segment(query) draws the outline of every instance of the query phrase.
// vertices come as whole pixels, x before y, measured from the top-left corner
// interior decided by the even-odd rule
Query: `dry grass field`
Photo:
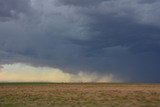
[[[9,84],[5,83],[1,83],[0,86],[0,107],[54,107],[160,107],[160,84],[118,84],[92,83],[76,83],[64,84],[38,83],[11,83]]]

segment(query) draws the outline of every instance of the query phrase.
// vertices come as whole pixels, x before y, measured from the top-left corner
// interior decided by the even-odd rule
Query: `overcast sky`
[[[40,71],[39,67],[53,69],[59,69],[66,73],[77,75],[81,72],[86,73],[94,73],[97,75],[114,75],[122,80],[126,82],[160,82],[160,9],[160,0],[0,0],[0,67],[2,72],[9,72],[2,77],[6,78],[11,71],[5,69],[10,65],[14,66],[26,64],[26,69],[31,69],[30,72],[36,72],[30,68],[35,67],[41,72],[45,73],[45,70]],[[20,72],[14,72],[16,76]],[[26,75],[28,73],[23,69]],[[35,75],[39,75],[38,73],[34,74]]]

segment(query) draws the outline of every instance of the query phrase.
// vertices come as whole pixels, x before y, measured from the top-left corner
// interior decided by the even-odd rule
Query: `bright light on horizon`
[[[3,82],[121,82],[118,78],[117,80],[113,74],[103,75],[102,75],[95,73],[89,73],[83,72],[81,71],[76,74],[74,73],[75,74],[65,72],[62,70],[57,68],[45,67],[36,67],[25,64],[20,63],[17,63],[13,64],[6,64],[2,65],[0,75],[0,81]]]

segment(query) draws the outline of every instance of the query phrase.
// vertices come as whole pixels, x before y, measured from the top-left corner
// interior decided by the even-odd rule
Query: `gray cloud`
[[[150,3],[148,4],[158,2],[158,0],[140,0],[139,3]]]
[[[12,0],[1,0],[0,5],[2,5],[0,12],[0,17],[16,18],[12,13],[12,9],[17,15],[22,13],[28,15],[23,15],[16,20],[8,20],[4,22],[0,22],[0,63],[3,64],[17,62],[21,62],[30,63],[36,66],[46,66],[57,67],[63,70],[74,72],[85,71],[89,71],[101,73],[111,73],[119,75],[131,81],[158,82],[160,73],[158,72],[160,69],[159,65],[160,61],[160,26],[159,20],[160,14],[159,9],[160,2],[157,0],[147,1],[149,0],[136,0],[132,1],[128,0],[91,0],[79,0],[75,2],[74,0],[50,0],[46,1],[42,0],[32,0],[32,2],[28,2],[27,0],[17,0],[12,4]],[[7,8],[4,8],[6,4]]]
[[[29,11],[30,5],[30,0],[13,0],[15,1],[11,0],[0,0],[0,20],[3,21],[8,20],[12,18],[15,18],[20,17],[18,16],[22,13],[27,13]]]
[[[62,4],[66,5],[79,6],[91,6],[96,5],[105,1],[110,1],[108,0],[98,0],[100,1],[94,0],[86,0],[88,1],[84,0],[79,1],[81,0],[77,1],[71,0],[59,0]]]

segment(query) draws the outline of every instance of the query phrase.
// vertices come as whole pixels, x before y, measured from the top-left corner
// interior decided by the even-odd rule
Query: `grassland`
[[[54,107],[160,107],[160,84],[118,84],[92,83],[70,83],[66,84],[38,83],[0,83],[0,107]]]

